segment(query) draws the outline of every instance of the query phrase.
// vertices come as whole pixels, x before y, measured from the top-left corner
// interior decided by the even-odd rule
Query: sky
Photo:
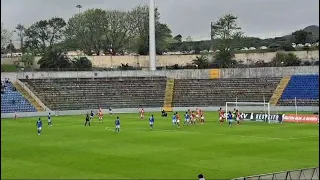
[[[160,13],[161,21],[168,24],[172,31],[173,35],[181,34],[185,38],[190,35],[193,40],[202,40],[210,38],[210,22],[215,22],[222,16],[229,13],[238,16],[238,24],[242,29],[246,36],[251,36],[265,38],[287,35],[296,30],[301,29],[309,25],[319,25],[319,0],[155,0]],[[67,20],[79,11],[75,6],[80,3],[83,7],[81,11],[93,8],[109,9],[128,10],[140,4],[148,3],[148,0],[1,0],[1,20],[6,28],[13,30],[18,23],[28,26],[37,21],[43,19],[48,19],[54,16],[62,17]]]

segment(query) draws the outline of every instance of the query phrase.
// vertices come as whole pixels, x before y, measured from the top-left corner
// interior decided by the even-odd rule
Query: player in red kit
[[[141,109],[140,114],[140,118],[143,119],[144,117],[144,109]]]
[[[102,108],[100,106],[98,114],[99,120],[101,122],[102,122],[103,116]]]
[[[180,128],[180,116],[176,111],[176,119],[177,127]]]
[[[237,125],[240,125],[241,114],[240,113],[237,109],[236,112],[236,119]]]
[[[219,120],[221,126],[225,120],[225,114],[222,109],[221,107],[219,110]]]
[[[203,124],[205,120],[204,117],[204,115],[203,110],[201,110],[199,111],[200,115],[200,122]]]

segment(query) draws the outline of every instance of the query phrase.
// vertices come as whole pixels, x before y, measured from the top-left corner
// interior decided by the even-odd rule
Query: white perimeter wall
[[[70,111],[50,111],[53,116],[59,115],[57,116],[72,115],[85,115],[85,114],[90,112],[92,110],[74,110]],[[220,107],[215,106],[217,107],[175,107],[174,106],[173,111],[181,112],[186,111],[190,109],[196,110],[194,109],[199,108],[207,112],[208,112],[212,111],[217,112]],[[270,106],[270,110],[271,114],[279,112],[295,112],[296,108],[291,106]],[[18,112],[18,117],[40,117],[47,116],[49,112],[20,112],[19,114]],[[259,112],[264,110],[264,106],[254,106],[256,107],[250,106],[241,106],[241,108],[240,108],[242,112]],[[125,108],[121,109],[114,109],[112,110],[114,114],[127,113],[137,113],[141,110],[137,108]],[[320,107],[303,106],[299,107],[297,107],[298,112],[318,112]],[[151,112],[160,113],[162,109],[161,107],[157,108],[144,108],[145,112]],[[14,117],[14,113],[1,113],[1,119],[6,118],[12,118]],[[104,114],[108,114],[109,110],[105,109],[103,110]],[[233,109],[232,105],[230,108]]]
[[[147,70],[135,71],[74,71],[52,72],[1,72],[1,78],[9,78],[13,82],[17,79],[25,79],[27,75],[30,79],[51,78],[90,78],[94,77],[98,78],[107,77],[144,77],[161,76],[165,76],[169,78],[182,79],[210,79],[210,69],[197,69],[195,70],[173,70],[151,71]],[[220,69],[220,78],[248,78],[271,77],[281,77],[293,75],[298,74],[319,74],[319,66],[299,66],[297,67],[276,67],[254,68],[232,68]]]

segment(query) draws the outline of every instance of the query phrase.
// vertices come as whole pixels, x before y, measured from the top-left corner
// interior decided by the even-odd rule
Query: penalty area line
[[[119,130],[121,131],[128,132],[133,132],[150,131],[158,132],[171,133],[180,133],[197,134],[206,134],[222,136],[234,136],[246,138],[266,139],[269,140],[298,140],[300,139],[315,138],[320,136],[307,136],[291,138],[272,137],[260,136],[241,135],[230,134],[218,133],[205,133],[190,131],[186,131],[172,130],[156,129],[152,130],[148,129],[142,129],[140,128],[134,129],[130,128],[130,129]],[[109,128],[109,127],[105,129],[109,131],[114,131],[114,128]]]

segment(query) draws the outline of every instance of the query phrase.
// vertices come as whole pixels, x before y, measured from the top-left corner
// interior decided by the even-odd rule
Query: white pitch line
[[[296,140],[308,138],[313,138],[318,137],[320,136],[308,136],[292,138],[281,138],[273,137],[257,136],[239,135],[230,134],[218,133],[205,133],[190,131],[183,131],[167,130],[155,129],[152,131],[160,132],[177,133],[184,133],[201,134],[208,134],[212,135],[227,136],[234,136],[246,138],[255,138],[260,139],[277,140]],[[140,129],[136,128],[138,129],[127,129],[121,130],[126,132],[128,131],[135,132],[144,131],[148,131],[148,129]],[[113,131],[115,130],[111,128],[109,128],[106,130]]]

